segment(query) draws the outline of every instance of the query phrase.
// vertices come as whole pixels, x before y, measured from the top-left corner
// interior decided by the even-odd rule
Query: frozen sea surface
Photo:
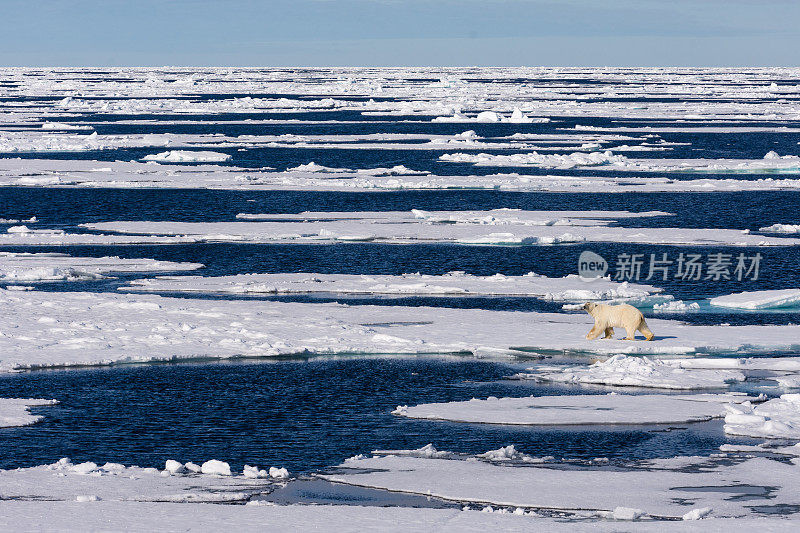
[[[129,300],[117,290],[164,270],[204,277],[305,273],[318,276],[443,276],[454,271],[474,276],[520,276],[532,271],[553,279],[575,274],[582,250],[590,249],[613,265],[620,254],[763,254],[759,279],[638,280],[663,290],[664,308],[656,309],[653,301],[636,301],[652,325],[686,340],[708,330],[692,326],[800,324],[800,309],[784,296],[800,290],[800,250],[795,241],[800,199],[800,73],[796,69],[0,69],[0,253],[67,254],[11,260],[1,286],[21,291],[3,293],[19,306],[17,320],[0,321],[0,334],[19,357],[52,361],[103,359],[103,349],[113,345],[131,358],[176,355],[175,339],[210,337],[196,346],[208,357],[242,354],[237,335],[284,335],[300,342],[339,308],[345,319],[364,312],[401,318],[402,328],[426,330],[407,316],[489,316],[460,310],[512,311],[508,336],[528,338],[528,318],[550,320],[547,337],[555,331],[566,341],[540,353],[521,351],[504,360],[465,357],[356,357],[353,354],[255,363],[122,365],[110,368],[0,374],[0,398],[54,399],[60,403],[30,407],[23,400],[7,402],[9,421],[32,426],[0,428],[0,469],[53,463],[66,455],[78,466],[83,460],[162,468],[168,458],[200,464],[212,458],[228,461],[236,474],[244,465],[285,466],[295,475],[335,472],[336,466],[381,463],[384,459],[346,459],[375,450],[437,449],[475,455],[526,454],[546,470],[503,468],[466,460],[443,467],[506,474],[496,477],[498,492],[480,496],[490,502],[516,487],[538,486],[514,481],[547,470],[554,463],[586,469],[596,479],[637,460],[672,461],[684,469],[720,452],[763,454],[762,437],[795,443],[798,375],[774,369],[796,365],[796,359],[753,358],[739,361],[715,352],[679,362],[618,358],[590,367],[587,355],[565,357],[562,348],[583,336],[589,317],[563,303],[523,296],[334,294],[162,294],[173,297],[163,316],[122,305],[114,318],[95,311],[83,314],[80,301]],[[174,529],[225,515],[229,529],[261,529],[265,522],[409,530],[408,524],[427,519],[431,529],[621,529],[616,522],[640,516],[616,500],[595,517],[609,520],[564,523],[559,517],[509,516],[515,510],[495,506],[483,513],[421,504],[424,496],[390,497],[373,489],[332,490],[327,486],[290,484],[274,494],[274,502],[354,503],[402,506],[379,513],[356,506],[224,506],[224,510],[93,500],[4,502],[3,525],[8,529],[35,529],[39,515],[58,513],[53,529],[77,516],[93,525],[105,511]],[[210,223],[245,222],[242,212],[266,217],[309,212],[317,220],[354,212],[524,211],[662,211],[673,215],[612,219],[607,242],[479,246],[488,242],[470,235],[459,244],[293,243],[202,242]],[[576,395],[667,393],[632,386],[709,387],[713,394],[766,392],[771,401],[713,413],[726,416],[690,424],[517,427],[411,419],[391,414],[399,406],[448,405],[473,399],[571,395],[586,409],[588,399]],[[195,329],[176,309],[290,310],[285,320],[229,326],[222,338],[210,317]],[[752,509],[773,519],[712,523],[713,516],[695,529],[671,521],[677,530],[791,529],[773,516],[795,513],[800,501]],[[191,237],[115,235],[118,222],[199,224]],[[715,506],[748,506],[747,497],[769,497],[774,487],[698,487]],[[705,229],[705,238],[690,245],[633,244],[636,234]],[[407,487],[443,482],[434,460],[404,457],[425,473]],[[596,495],[569,489],[558,505],[580,497],[580,507],[598,507]],[[535,375],[562,376],[552,381],[504,380],[533,366]],[[333,345],[360,329],[328,330],[320,345]],[[768,463],[792,479],[794,453]],[[763,329],[776,346],[795,334],[791,328]],[[109,477],[71,475],[81,488],[109,483]],[[78,337],[64,350],[58,342],[73,334],[102,341],[87,351]],[[545,497],[576,477],[558,471]],[[68,302],[59,314],[24,302]],[[18,493],[46,499],[56,483]],[[4,474],[34,480],[45,468]],[[193,478],[164,477],[166,485],[194,484]],[[380,307],[311,306],[319,301]],[[594,347],[644,348],[614,341]],[[741,456],[714,459],[724,469]],[[735,301],[748,306],[719,307],[710,302]],[[388,471],[387,488],[405,474]],[[162,475],[152,470],[149,486],[158,486]],[[688,516],[702,519],[709,511],[696,508]],[[714,476],[685,477],[707,485]],[[486,233],[505,232],[501,226],[487,226]],[[767,239],[782,246],[756,246]],[[143,338],[150,349],[133,348]],[[739,356],[755,355],[751,344]]]

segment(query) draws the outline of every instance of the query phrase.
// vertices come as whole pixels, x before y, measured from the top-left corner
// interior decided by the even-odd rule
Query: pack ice
[[[528,355],[556,350],[598,354],[772,353],[799,349],[800,335],[796,326],[705,326],[655,319],[647,321],[658,337],[652,342],[634,342],[621,340],[587,341],[584,336],[591,326],[591,318],[584,314],[490,311],[474,309],[295,303],[167,298],[161,296],[0,290],[0,303],[7,316],[0,328],[0,371],[54,366],[97,365],[194,358],[267,357],[277,355],[355,353],[376,354],[469,353],[479,356]]]
[[[488,424],[557,426],[566,425],[635,424],[661,424],[699,422],[724,417],[726,404],[760,400],[740,393],[676,395],[653,394],[637,395],[610,393],[603,395],[534,396],[518,398],[504,398],[490,397],[484,400],[476,399],[460,402],[422,404],[414,406],[398,406],[392,414],[412,418]]]
[[[323,479],[355,485],[431,496],[451,501],[543,511],[560,511],[586,517],[630,520],[660,518],[694,520],[710,514],[716,517],[751,517],[755,506],[767,512],[785,509],[793,516],[800,494],[795,483],[796,465],[763,457],[733,460],[724,458],[684,457],[654,460],[632,465],[615,465],[603,468],[581,465],[545,463],[521,465],[483,460],[475,457],[428,458],[405,455],[380,455],[367,458],[354,458],[340,465],[335,474],[322,474]],[[669,523],[655,522],[662,530],[669,531]],[[714,521],[701,525],[700,530],[714,526]]]
[[[148,259],[125,259],[117,257],[77,257],[55,253],[32,253],[0,252],[0,282],[26,282],[92,279],[115,273],[187,271],[200,269],[203,264],[191,263],[181,263]]]
[[[459,272],[451,272],[444,275],[405,274],[401,275],[357,275],[306,273],[252,274],[212,277],[194,276],[163,276],[153,279],[134,280],[120,290],[139,292],[163,292],[255,294],[332,293],[347,294],[421,295],[438,296],[531,296],[551,301],[572,301],[618,299],[643,299],[661,292],[661,288],[645,285],[614,282],[606,278],[596,280],[591,283],[582,282],[578,275],[570,275],[560,278],[552,278],[531,272],[522,276],[505,276],[501,274],[490,276],[477,276]]]
[[[713,246],[779,246],[800,244],[800,239],[775,237],[751,234],[748,230],[680,228],[628,228],[609,225],[613,222],[635,217],[669,216],[661,211],[640,213],[591,211],[525,211],[501,209],[492,211],[434,212],[415,210],[407,212],[302,213],[294,215],[267,215],[239,214],[246,222],[210,222],[206,223],[151,221],[122,221],[82,224],[84,228],[100,232],[193,239],[209,242],[284,242],[307,243],[332,242],[421,243],[442,242],[469,245],[544,245],[583,242],[624,242],[628,243]]]

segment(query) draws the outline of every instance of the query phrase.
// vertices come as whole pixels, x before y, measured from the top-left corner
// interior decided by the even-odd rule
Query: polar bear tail
[[[647,341],[651,341],[654,339],[654,335],[648,326],[644,318],[643,317],[637,329],[645,336]]]

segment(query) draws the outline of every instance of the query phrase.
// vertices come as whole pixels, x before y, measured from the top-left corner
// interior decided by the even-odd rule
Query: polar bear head
[[[583,308],[587,313],[592,314],[592,312],[597,306],[597,304],[593,302],[586,302],[583,306]]]

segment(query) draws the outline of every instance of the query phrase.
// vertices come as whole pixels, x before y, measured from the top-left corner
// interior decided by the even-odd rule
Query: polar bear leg
[[[612,339],[613,337],[614,332],[613,327],[607,327],[604,332],[605,334],[604,339]]]
[[[625,339],[626,340],[635,340],[635,336],[636,328],[634,327],[629,327],[627,326],[625,327],[627,335]]]
[[[599,328],[597,324],[595,324],[595,325],[585,337],[589,340],[593,340],[600,336],[600,334],[605,330],[600,328]]]
[[[647,325],[646,320],[642,319],[638,329],[645,337],[647,341],[651,341],[654,339],[654,335]]]

